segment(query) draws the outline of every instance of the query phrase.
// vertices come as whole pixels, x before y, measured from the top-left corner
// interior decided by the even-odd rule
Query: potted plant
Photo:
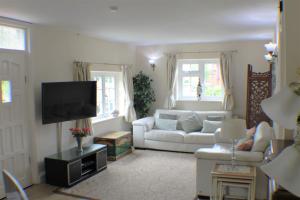
[[[136,111],[139,118],[142,118],[147,116],[149,112],[151,106],[155,100],[155,94],[151,84],[154,81],[146,75],[141,71],[138,74],[133,77],[134,95],[134,107]]]
[[[87,136],[91,135],[91,129],[89,128],[71,128],[69,129],[73,136],[74,137],[76,138],[78,150],[80,152],[84,151],[83,150],[82,145],[82,141],[83,137],[87,137]]]

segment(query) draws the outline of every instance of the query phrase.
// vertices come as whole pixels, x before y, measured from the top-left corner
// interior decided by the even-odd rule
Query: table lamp
[[[261,166],[262,171],[266,173],[270,177],[274,178],[278,183],[280,185],[290,192],[299,197],[300,197],[300,133],[299,135],[300,127],[300,87],[300,83],[296,82],[292,82],[289,87],[284,87],[281,91],[270,98],[263,100],[261,104],[263,110],[270,118],[281,126],[287,129],[295,130],[295,136],[294,138],[295,142],[292,146],[288,147],[284,150],[273,160],[265,165]]]
[[[245,120],[241,119],[225,119],[222,124],[220,136],[224,138],[231,139],[232,143],[232,161],[231,159],[232,165],[233,168],[235,163],[236,158],[235,153],[235,144],[237,140],[238,139],[239,139],[243,136],[245,136],[246,130],[246,124]]]

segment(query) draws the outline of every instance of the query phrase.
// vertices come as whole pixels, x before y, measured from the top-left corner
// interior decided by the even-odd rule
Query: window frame
[[[217,63],[217,64],[220,68],[220,59],[218,58],[202,58],[200,59],[178,59],[177,62],[177,71],[178,69],[176,84],[176,101],[203,101],[218,102],[222,102],[224,97],[224,87],[222,84],[222,95],[221,97],[217,97],[203,96],[204,92],[203,92],[200,100],[197,99],[196,94],[195,97],[184,97],[182,93],[182,90],[183,86],[182,81],[184,77],[195,77],[199,78],[200,77],[202,87],[203,86],[205,82],[204,78],[205,68],[205,64],[213,64]],[[197,71],[189,71],[187,72],[183,71],[182,66],[184,64],[199,64],[199,70]]]
[[[114,110],[119,110],[120,113],[120,90],[121,72],[115,71],[108,71],[92,70],[91,73],[91,80],[94,80],[94,77],[102,77],[102,101],[101,99],[102,104],[100,109],[101,109],[105,110],[105,106],[104,101],[105,103],[105,97],[104,93],[105,89],[105,84],[104,77],[110,76],[114,77],[115,86],[114,90],[115,88],[114,94],[115,92],[115,101]],[[97,114],[97,116],[92,118],[92,122],[95,123],[101,121],[107,120],[108,119],[113,118],[111,114],[112,113],[103,113],[103,116],[98,115],[98,111]]]
[[[17,29],[20,29],[24,30],[24,49],[18,49],[8,48],[4,48],[0,47],[0,51],[5,52],[24,52],[29,51],[29,28],[25,26],[13,23],[7,23],[0,21],[0,26],[4,26]]]

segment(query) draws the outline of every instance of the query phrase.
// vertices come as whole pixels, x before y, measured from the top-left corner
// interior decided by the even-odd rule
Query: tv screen
[[[96,81],[74,81],[72,82],[60,82],[42,83],[42,123],[47,124],[60,122],[87,118],[96,116]]]

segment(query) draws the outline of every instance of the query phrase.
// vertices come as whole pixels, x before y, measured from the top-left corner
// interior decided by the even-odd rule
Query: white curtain
[[[90,64],[86,62],[74,62],[73,67],[73,77],[74,81],[89,81],[90,79]],[[92,126],[91,119],[89,118],[85,119],[76,120],[76,127],[79,128],[90,128],[92,133]]]
[[[176,106],[175,91],[176,78],[177,74],[177,62],[176,55],[174,54],[171,54],[167,55],[167,82],[168,90],[167,97],[165,105],[166,108],[171,109],[175,107]]]
[[[135,120],[136,120],[136,113],[134,107],[134,100],[133,102],[134,95],[133,86],[132,73],[129,66],[121,66],[123,78],[123,84],[125,95],[125,119],[127,122],[131,122]]]
[[[230,79],[230,70],[232,63],[232,53],[230,52],[222,52],[220,58],[220,63],[221,73],[224,89],[223,110],[230,111],[233,109],[234,105],[234,99],[232,91],[232,87]]]

